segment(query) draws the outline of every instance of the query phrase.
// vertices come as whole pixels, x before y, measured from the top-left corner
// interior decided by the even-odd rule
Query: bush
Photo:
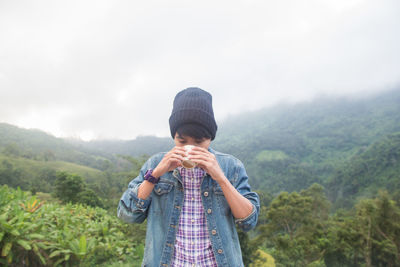
[[[54,203],[47,203],[41,202],[27,193],[20,190],[11,189],[3,185],[0,189],[0,265],[13,266],[55,266],[59,265],[70,266],[81,266],[106,265],[112,262],[117,262],[121,265],[126,262],[135,262],[140,264],[143,253],[143,238],[144,232],[143,228],[130,226],[121,222],[114,216],[109,215],[106,211],[100,208],[95,208],[74,204],[61,205]]]

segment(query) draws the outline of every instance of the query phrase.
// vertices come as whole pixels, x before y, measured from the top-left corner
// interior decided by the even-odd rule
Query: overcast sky
[[[28,128],[38,128],[57,136],[67,137],[132,139],[139,135],[169,136],[168,119],[172,109],[172,101],[178,91],[191,86],[197,86],[212,93],[217,123],[229,115],[273,105],[282,101],[296,102],[322,95],[364,94],[392,88],[400,85],[400,0],[279,0],[165,1],[81,1],[12,1],[0,0],[0,121]]]

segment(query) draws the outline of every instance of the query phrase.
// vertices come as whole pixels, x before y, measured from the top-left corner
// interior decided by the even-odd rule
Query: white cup
[[[197,164],[189,159],[188,157],[184,157],[184,160],[182,162],[182,166],[185,168],[189,169],[194,168]],[[192,149],[195,146],[191,145],[185,145],[184,147],[187,153],[189,153]]]

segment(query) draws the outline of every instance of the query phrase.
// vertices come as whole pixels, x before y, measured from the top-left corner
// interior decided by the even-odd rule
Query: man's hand
[[[153,171],[153,176],[155,177],[159,177],[166,173],[166,172],[171,171],[178,167],[179,166],[181,166],[181,163],[186,155],[186,152],[184,148],[176,146],[170,150],[163,158],[161,161]]]
[[[197,163],[199,167],[205,170],[212,178],[213,179],[217,181],[218,183],[226,178],[218,163],[214,154],[210,153],[207,149],[195,146],[189,153],[189,159]]]

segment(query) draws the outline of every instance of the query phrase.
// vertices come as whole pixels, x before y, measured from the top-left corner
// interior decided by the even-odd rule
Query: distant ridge
[[[0,153],[10,154],[13,156],[17,156],[29,159],[54,160],[59,160],[83,165],[98,169],[101,169],[102,161],[109,160],[113,157],[109,154],[101,153],[95,150],[80,149],[63,139],[55,137],[40,130],[34,129],[26,129],[5,123],[0,123]]]

